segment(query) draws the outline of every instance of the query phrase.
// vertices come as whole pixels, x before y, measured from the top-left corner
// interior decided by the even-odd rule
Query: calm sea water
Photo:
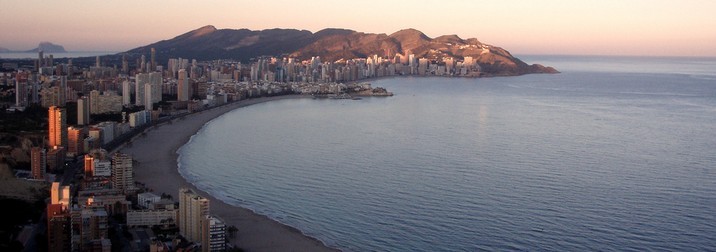
[[[65,58],[88,57],[97,56],[112,55],[118,52],[100,51],[69,51],[71,52],[59,53],[44,53],[44,56],[54,55],[53,56],[54,59]],[[12,52],[5,53],[0,53],[0,59],[37,59],[38,53],[13,52]]]
[[[529,56],[522,59],[554,66],[563,74],[478,79],[442,78],[399,78],[376,81],[372,84],[386,87],[397,95],[389,98],[369,98],[358,101],[296,99],[266,103],[235,110],[211,121],[180,150],[180,172],[198,187],[231,204],[247,207],[297,228],[331,246],[350,251],[427,251],[542,250],[565,251],[604,250],[632,251],[655,250],[699,251],[716,249],[716,59]]]

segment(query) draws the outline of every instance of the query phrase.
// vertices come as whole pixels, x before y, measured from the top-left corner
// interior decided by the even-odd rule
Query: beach
[[[338,251],[324,245],[321,241],[303,234],[297,229],[283,224],[245,208],[229,205],[198,189],[188,182],[179,174],[177,161],[178,155],[176,151],[182,146],[209,121],[225,113],[235,109],[259,103],[283,99],[300,98],[306,96],[291,95],[287,96],[266,97],[241,101],[199,112],[150,128],[145,134],[141,134],[136,137],[128,144],[119,148],[120,152],[130,154],[136,162],[134,166],[134,178],[136,182],[142,183],[154,193],[158,195],[165,193],[172,195],[173,199],[178,200],[178,192],[181,187],[189,187],[202,196],[210,200],[210,213],[223,219],[228,227],[233,225],[239,229],[235,237],[230,240],[233,245],[246,251]]]

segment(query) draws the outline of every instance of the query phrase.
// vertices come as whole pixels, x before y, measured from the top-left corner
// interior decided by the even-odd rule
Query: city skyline
[[[106,2],[78,1],[74,3],[33,1],[3,1],[4,11],[0,11],[0,29],[7,34],[20,34],[0,39],[0,46],[13,50],[30,50],[42,41],[48,41],[65,46],[68,51],[125,51],[179,35],[205,25],[213,25],[220,29],[246,29],[257,30],[279,28],[303,29],[315,32],[325,28],[341,28],[370,33],[391,33],[408,27],[423,31],[429,37],[452,34],[465,38],[476,38],[486,43],[500,46],[516,54],[636,55],[655,56],[716,56],[716,33],[708,28],[716,25],[716,18],[709,11],[716,8],[716,3],[696,0],[682,1],[645,1],[641,0],[585,2],[551,0],[536,2],[421,1],[366,2],[343,2],[339,4],[322,0],[299,6],[290,1],[278,0],[270,3],[238,1],[216,1],[200,5],[188,1],[162,2]]]

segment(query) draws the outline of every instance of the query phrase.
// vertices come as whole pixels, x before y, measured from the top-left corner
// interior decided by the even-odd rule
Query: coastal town
[[[166,66],[158,64],[156,52],[153,48],[148,56],[142,55],[131,64],[127,56],[123,55],[121,65],[106,66],[99,55],[95,59],[95,64],[87,67],[73,65],[73,59],[57,60],[41,51],[31,65],[4,62],[0,74],[0,92],[2,112],[2,143],[0,149],[3,159],[3,198],[31,202],[40,202],[41,214],[15,225],[13,238],[18,246],[51,251],[243,251],[241,234],[255,227],[239,224],[229,213],[218,214],[210,206],[225,204],[183,182],[160,181],[164,175],[150,172],[158,169],[148,162],[165,154],[169,160],[163,169],[179,180],[175,155],[152,152],[153,147],[136,147],[142,144],[163,145],[171,139],[173,152],[189,139],[167,134],[157,141],[146,140],[169,128],[195,119],[191,132],[195,132],[208,120],[232,109],[269,100],[299,97],[342,99],[357,99],[368,96],[393,96],[391,92],[381,87],[373,87],[367,80],[395,76],[440,76],[481,77],[481,66],[471,58],[431,60],[408,54],[387,58],[376,56],[323,63],[319,56],[304,60],[287,57],[261,57],[248,64],[227,60],[199,61],[177,58],[168,60]],[[317,240],[308,240],[320,248],[326,247]]]
[[[70,1],[0,0],[0,223],[0,252],[265,252],[412,251],[716,251],[716,31],[716,1],[320,1],[227,1]]]

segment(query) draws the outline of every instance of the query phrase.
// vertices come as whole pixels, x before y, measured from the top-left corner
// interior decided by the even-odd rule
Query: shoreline
[[[132,139],[129,143],[117,148],[119,152],[130,154],[135,159],[134,176],[135,182],[144,183],[148,189],[156,194],[167,193],[178,201],[178,190],[182,187],[190,188],[202,196],[210,200],[210,213],[224,220],[227,227],[234,226],[239,229],[235,238],[230,239],[232,245],[247,251],[341,251],[334,248],[330,248],[320,240],[306,235],[296,228],[284,224],[246,208],[230,205],[203,191],[187,181],[178,171],[178,150],[209,121],[235,109],[260,103],[278,100],[307,98],[301,95],[288,95],[284,96],[264,97],[240,101],[202,111],[152,127],[143,134]]]

